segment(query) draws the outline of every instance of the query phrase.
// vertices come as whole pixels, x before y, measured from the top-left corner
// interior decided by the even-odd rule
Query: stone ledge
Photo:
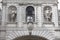
[[[12,2],[15,3],[13,2],[18,3],[57,3],[59,1],[55,0],[3,0],[3,2],[8,2],[6,3],[10,2],[10,3]]]
[[[54,24],[54,22],[43,22],[43,24]]]

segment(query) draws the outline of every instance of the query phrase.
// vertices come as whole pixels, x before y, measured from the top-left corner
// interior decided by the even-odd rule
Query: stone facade
[[[56,0],[3,0],[2,3],[2,22],[0,26],[0,33],[1,37],[0,35],[0,40],[12,40],[18,37],[29,35],[33,35],[43,37],[49,40],[59,40],[60,38],[60,34],[59,36],[60,32],[59,22],[58,19],[59,19],[58,16],[58,1]],[[26,9],[28,6],[32,6],[34,8],[34,12],[33,12],[35,16],[34,19],[35,20],[32,25],[31,22],[29,25],[26,21]],[[44,7],[45,7],[48,6],[52,8],[52,18],[51,22],[47,22],[47,20],[45,23],[44,16]],[[9,19],[9,14],[11,14],[12,13],[16,13],[17,14],[16,19],[16,21],[14,22],[10,22]],[[11,7],[13,8],[10,8]],[[15,8],[17,9],[14,9]],[[29,34],[30,33],[32,34]]]

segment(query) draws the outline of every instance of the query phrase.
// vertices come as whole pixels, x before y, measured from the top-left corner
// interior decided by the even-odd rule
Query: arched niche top
[[[44,9],[44,11],[48,9],[48,10],[52,11],[52,10],[51,6],[45,6]]]
[[[26,9],[26,11],[34,11],[34,7],[32,6],[28,6]]]
[[[12,5],[13,6],[9,6],[8,8],[13,10],[17,10],[17,8],[16,7]]]
[[[14,6],[9,6],[8,9],[9,14],[10,13],[14,11],[15,12],[17,12],[17,8]]]
[[[24,36],[18,37],[12,40],[49,40],[44,37],[37,36],[33,35],[28,35]]]
[[[35,10],[34,11],[34,7],[32,6],[28,6],[26,9],[26,14],[29,15],[33,15]]]

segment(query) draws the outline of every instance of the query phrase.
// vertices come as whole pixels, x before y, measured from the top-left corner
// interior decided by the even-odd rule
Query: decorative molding
[[[32,5],[37,6],[42,6],[42,4],[38,4],[30,3],[19,3],[20,6]]]

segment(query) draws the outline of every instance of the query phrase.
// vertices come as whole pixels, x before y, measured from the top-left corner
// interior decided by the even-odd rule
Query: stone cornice
[[[3,0],[3,2],[13,2],[24,3],[57,3],[59,1],[57,0]]]
[[[41,6],[43,4],[39,4],[29,3],[19,3],[20,6],[31,5],[37,6]]]

